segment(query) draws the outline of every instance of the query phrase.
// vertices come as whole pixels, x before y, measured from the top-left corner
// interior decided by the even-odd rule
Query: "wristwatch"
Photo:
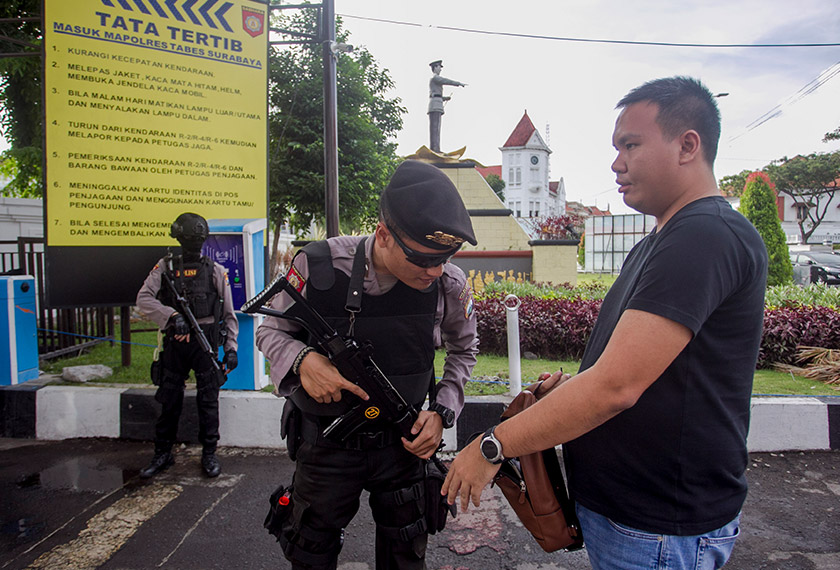
[[[480,452],[484,459],[494,465],[500,464],[505,458],[502,452],[502,446],[498,439],[494,436],[494,430],[498,427],[494,425],[486,430],[481,439],[480,446]]]
[[[455,415],[454,411],[442,405],[437,402],[435,402],[430,405],[428,409],[433,412],[439,414],[442,419],[443,427],[446,429],[450,428],[454,425],[455,421]]]

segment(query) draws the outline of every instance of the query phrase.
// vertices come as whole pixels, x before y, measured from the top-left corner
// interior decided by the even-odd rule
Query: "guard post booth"
[[[223,385],[223,389],[242,390],[260,390],[268,384],[265,356],[256,349],[255,337],[256,329],[262,321],[262,315],[245,314],[239,310],[243,304],[263,289],[265,285],[265,259],[266,219],[208,219],[209,235],[202,248],[202,253],[227,269],[237,319],[239,323],[238,346],[238,367],[229,373],[227,382]],[[223,346],[220,350],[220,357],[223,356]]]
[[[35,284],[32,276],[2,276],[0,280],[0,385],[14,385],[40,377],[37,336]]]

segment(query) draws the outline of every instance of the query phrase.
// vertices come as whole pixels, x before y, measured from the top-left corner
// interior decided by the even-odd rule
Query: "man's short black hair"
[[[712,166],[716,157],[720,135],[720,113],[713,95],[700,81],[689,77],[677,76],[649,81],[631,91],[620,100],[615,108],[620,109],[641,102],[650,102],[658,105],[657,123],[665,136],[673,139],[688,130],[695,130],[700,136],[706,161]]]

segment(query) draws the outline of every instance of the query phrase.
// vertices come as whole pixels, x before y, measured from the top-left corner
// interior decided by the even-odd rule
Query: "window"
[[[536,200],[535,205],[533,217],[539,217],[540,215],[540,202]]]
[[[510,167],[512,168],[509,168],[508,181],[508,185],[514,185],[514,179],[515,181],[514,174],[514,168]]]
[[[532,199],[529,203],[528,217],[534,217],[535,202]]]
[[[801,221],[807,218],[808,210],[808,206],[805,204],[799,203],[801,204],[795,204],[796,212],[796,220]]]
[[[540,179],[539,173],[539,169],[537,168],[531,168],[530,171],[531,172],[531,176],[530,180],[533,182],[538,182]]]
[[[515,171],[515,185],[519,186],[520,184],[521,186],[521,168],[516,166]]]
[[[516,217],[521,217],[521,202],[519,201],[518,200],[515,204],[515,212],[514,212]]]

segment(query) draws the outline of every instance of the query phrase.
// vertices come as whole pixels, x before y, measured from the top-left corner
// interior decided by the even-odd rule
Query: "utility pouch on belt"
[[[293,486],[285,487],[281,485],[270,495],[270,508],[264,522],[264,526],[270,534],[280,539],[282,531],[283,524],[290,515],[292,511],[291,495]]]
[[[282,412],[281,421],[281,437],[286,439],[287,454],[292,461],[296,461],[296,453],[299,447],[301,439],[301,429],[302,413],[290,398],[287,398]]]
[[[551,552],[562,549],[570,551],[583,547],[583,538],[573,505],[568,496],[562,471],[554,447],[543,451],[504,460],[493,482],[502,492],[520,520],[545,552]],[[535,383],[517,395],[502,415],[502,420],[509,418],[537,402],[536,391],[541,383]]]
[[[150,375],[153,385],[160,386],[163,374],[162,368],[162,364],[160,360],[153,360],[151,364],[150,371]]]
[[[444,529],[446,524],[447,514],[451,513],[453,518],[457,516],[457,508],[455,504],[449,506],[445,496],[441,495],[441,491],[448,469],[435,454],[425,464],[425,477],[424,481],[425,487],[425,517],[429,534],[433,534]]]

